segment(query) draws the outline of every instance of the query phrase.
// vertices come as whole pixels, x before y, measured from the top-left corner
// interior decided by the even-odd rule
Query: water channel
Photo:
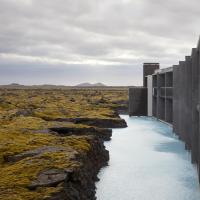
[[[190,153],[185,150],[184,145],[173,133],[171,127],[152,118],[144,117],[129,117],[124,115],[120,117],[125,119],[128,125],[128,128],[120,129],[113,129],[113,133],[112,140],[105,143],[106,147],[109,151],[110,155],[109,165],[101,170],[99,174],[100,181],[96,183],[97,189],[97,200],[200,200],[200,192],[196,168],[191,163]]]

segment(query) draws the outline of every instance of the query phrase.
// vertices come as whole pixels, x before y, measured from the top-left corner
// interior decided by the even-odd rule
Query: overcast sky
[[[200,0],[137,0],[0,0],[0,84],[18,83],[23,84],[57,84],[72,85],[84,82],[102,82],[108,85],[142,85],[142,62],[160,62],[162,67],[171,66],[191,53],[191,48],[196,47],[200,31]]]

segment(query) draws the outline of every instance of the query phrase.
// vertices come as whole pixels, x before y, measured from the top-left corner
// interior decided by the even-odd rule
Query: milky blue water
[[[113,129],[112,141],[105,143],[106,147],[110,153],[110,157],[109,166],[102,169],[99,175],[100,181],[96,184],[97,188],[97,200],[200,200],[200,192],[196,169],[190,162],[190,155],[184,148],[184,143],[178,140],[176,136],[172,132],[172,128],[169,126],[151,118],[143,117],[136,117],[120,116],[127,121],[128,128],[122,129]]]

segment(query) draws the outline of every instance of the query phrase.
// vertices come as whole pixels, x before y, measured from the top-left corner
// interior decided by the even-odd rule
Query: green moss
[[[113,108],[117,106],[115,102],[126,101],[128,95],[127,90],[0,90],[1,97],[0,102],[0,192],[0,200],[41,200],[51,196],[51,194],[60,190],[60,186],[54,187],[39,188],[35,191],[30,191],[27,187],[37,176],[37,174],[46,169],[53,168],[67,168],[74,169],[82,165],[73,158],[78,155],[87,153],[90,149],[92,136],[77,136],[61,137],[41,132],[44,130],[53,127],[75,127],[82,128],[87,127],[85,125],[53,121],[58,118],[75,118],[79,117],[96,118],[107,118],[118,119],[113,110]],[[46,152],[34,157],[28,157],[13,163],[6,162],[5,158],[19,154],[23,152],[36,149],[45,146],[61,147],[65,150],[51,153]],[[46,117],[51,121],[44,121]]]
[[[75,156],[84,152],[88,152],[90,149],[90,137],[78,137],[74,136],[62,138],[55,136],[47,135],[45,139],[42,135],[38,135],[37,138],[37,142],[34,144],[26,142],[23,137],[19,137],[12,145],[7,145],[7,147],[1,148],[1,154],[3,149],[4,154],[14,154],[19,153],[26,150],[35,149],[44,145],[49,145],[67,148],[60,152],[47,152],[40,155],[36,157],[29,157],[14,163],[1,163],[0,168],[0,192],[1,190],[0,199],[8,200],[11,194],[16,199],[20,199],[20,198],[24,200],[29,199],[44,199],[44,196],[47,196],[54,192],[58,189],[54,188],[44,189],[33,192],[27,189],[27,187],[31,182],[37,178],[37,176],[41,171],[54,168],[67,169],[74,169],[80,167],[80,163],[75,160]],[[34,136],[32,140],[36,139]],[[23,144],[22,147],[18,145]],[[20,142],[20,138],[23,140]]]

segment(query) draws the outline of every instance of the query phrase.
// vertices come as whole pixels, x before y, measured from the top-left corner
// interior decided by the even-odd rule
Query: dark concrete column
[[[173,85],[173,72],[168,72],[166,73],[165,84],[166,90],[165,94],[166,92],[165,108],[165,118],[166,122],[171,123],[172,123],[173,119],[173,112],[172,114],[173,109],[172,102],[173,102],[171,94]]]
[[[188,134],[186,130],[187,128],[187,107],[186,103],[187,95],[186,97],[187,93],[187,80],[186,67],[186,63],[187,62],[183,61],[181,63],[181,75],[182,73],[181,79],[182,85],[181,90],[182,94],[181,103],[181,123],[182,121],[181,131],[183,138],[184,143],[185,141],[185,146],[187,150],[188,148],[188,138],[187,136]]]
[[[186,56],[186,60],[185,64],[186,68],[185,74],[186,72],[186,78],[185,83],[186,81],[185,87],[186,91],[185,97],[186,95],[186,99],[185,104],[186,102],[185,116],[186,120],[185,121],[185,128],[187,143],[187,147],[190,151],[191,149],[191,143],[192,137],[191,139],[192,132],[191,134],[192,117],[192,65],[191,58],[190,56]]]
[[[153,75],[153,106],[152,104],[153,108],[153,116],[156,117],[157,117],[157,75]]]
[[[164,94],[163,89],[165,86],[165,74],[158,74],[158,115],[157,115],[159,119],[164,120],[165,120],[165,92]]]
[[[179,132],[181,140],[185,141],[184,128],[184,117],[183,115],[185,107],[184,106],[184,92],[185,88],[183,87],[184,81],[184,61],[180,61],[179,64],[180,68],[179,69],[179,106],[178,104],[179,108]]]
[[[172,99],[166,98],[165,103],[166,103],[165,114],[165,121],[169,123],[172,123],[173,121],[173,114],[172,116],[173,112],[172,114],[173,110],[173,105],[172,101],[173,103]]]
[[[194,163],[198,163],[199,141],[199,114],[197,110],[198,99],[199,99],[198,95],[199,91],[198,92],[199,86],[198,88],[199,78],[199,68],[198,64],[199,64],[198,52],[196,48],[195,48],[193,49],[192,50],[192,162]]]
[[[187,73],[186,69],[187,69],[185,61],[181,61],[180,64],[180,76],[181,80],[180,91],[180,96],[179,103],[180,108],[179,112],[180,116],[180,124],[181,124],[180,128],[180,132],[181,138],[185,143],[186,149],[188,148],[188,134],[186,130],[187,130],[187,106],[186,102],[187,96]]]
[[[133,88],[129,88],[129,115],[132,116],[147,116],[147,88],[139,87],[135,87]]]
[[[178,128],[178,78],[179,80],[178,74],[178,70],[179,66],[178,65],[174,65],[173,68],[173,131],[177,134],[179,133]]]
[[[197,136],[198,134],[198,139],[197,137],[198,141],[198,165],[199,179],[200,182],[200,126],[199,128],[200,122],[200,90],[199,92],[200,88],[200,40],[199,40],[197,48],[197,61],[198,77],[198,102],[197,109],[199,114],[199,118],[198,129],[199,130]]]

